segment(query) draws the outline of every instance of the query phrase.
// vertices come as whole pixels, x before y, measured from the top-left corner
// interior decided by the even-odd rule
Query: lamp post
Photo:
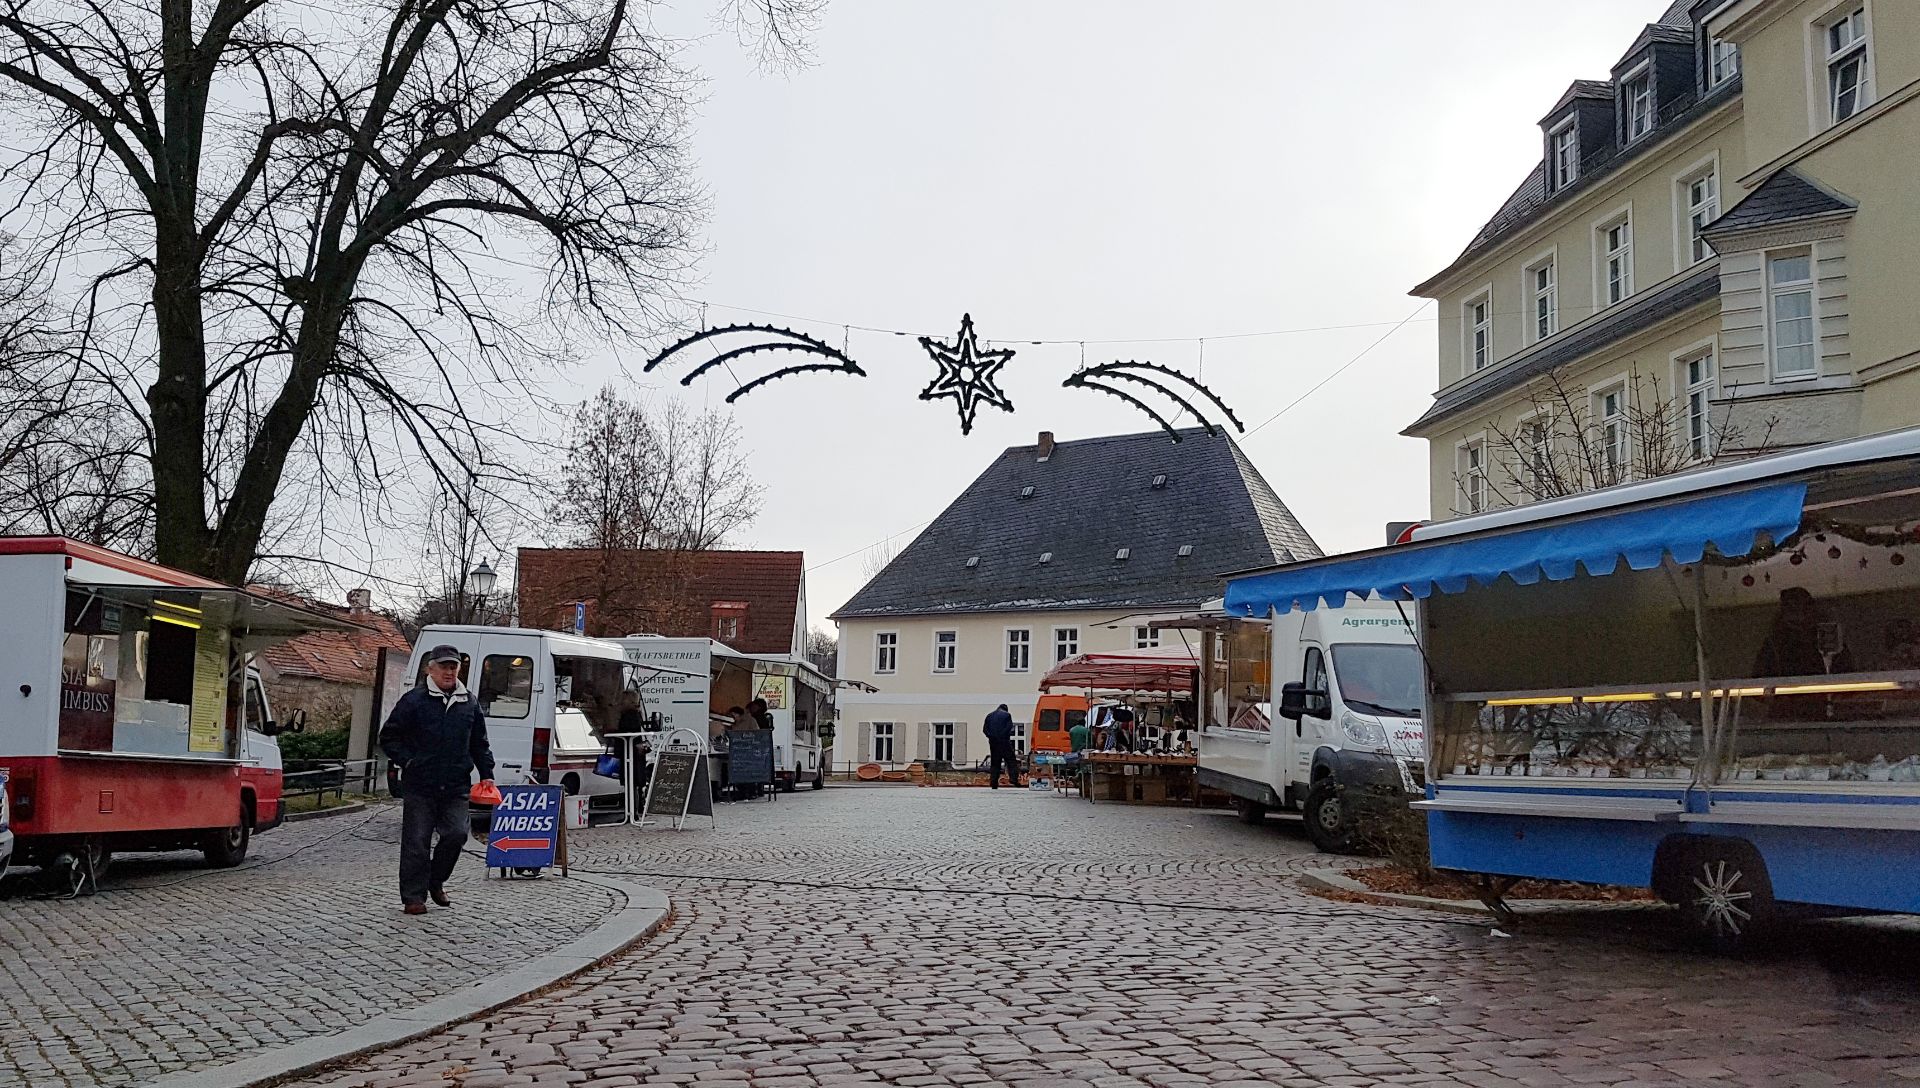
[[[496,573],[484,559],[468,573],[466,580],[467,592],[476,599],[473,620],[484,623],[484,608],[486,599],[495,587],[497,577]]]

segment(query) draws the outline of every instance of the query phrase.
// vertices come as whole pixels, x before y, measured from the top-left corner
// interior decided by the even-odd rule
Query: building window
[[[731,646],[739,639],[741,622],[739,617],[733,616],[723,616],[716,619],[716,629],[715,636],[716,640]]]
[[[1827,25],[1825,33],[1829,115],[1830,123],[1837,124],[1855,115],[1872,101],[1867,18],[1865,7],[1861,6]]]
[[[1714,443],[1711,428],[1711,402],[1714,390],[1714,353],[1709,349],[1682,360],[1680,366],[1683,387],[1687,450],[1691,460],[1706,460],[1714,455]]]
[[[1477,371],[1486,367],[1492,361],[1490,293],[1465,303],[1464,314],[1467,331],[1467,352],[1471,371]]]
[[[1595,414],[1597,418],[1604,485],[1622,482],[1630,476],[1630,443],[1624,385],[1596,394]]]
[[[1557,272],[1555,262],[1551,259],[1529,269],[1528,278],[1532,301],[1532,322],[1535,341],[1543,340],[1553,335],[1557,330]]]
[[[1572,184],[1578,178],[1579,164],[1577,133],[1576,126],[1571,120],[1549,133],[1550,165],[1554,191],[1558,191]]]
[[[871,758],[874,763],[891,763],[895,761],[895,727],[893,722],[873,722],[872,727],[872,749]]]
[[[1706,226],[1719,216],[1719,191],[1716,171],[1711,170],[1685,183],[1684,199],[1687,212],[1687,237],[1689,264],[1696,264],[1713,256],[1711,248],[1702,233]]]
[[[1054,628],[1055,650],[1055,663],[1061,662],[1079,654],[1079,629],[1076,627]]]
[[[1015,716],[1013,726],[1013,740],[1015,748],[1017,754],[1023,755],[1027,752],[1028,742],[1028,722],[1023,718]]]
[[[1626,138],[1629,143],[1652,130],[1654,122],[1654,112],[1651,69],[1643,69],[1637,74],[1629,77],[1623,81],[1623,99],[1626,111]]]
[[[957,666],[957,631],[937,631],[934,635],[934,672],[954,672]]]
[[[1486,448],[1484,442],[1471,442],[1461,448],[1460,487],[1464,513],[1473,514],[1487,510],[1487,497]]]
[[[1160,631],[1149,626],[1135,625],[1133,643],[1136,650],[1157,648],[1161,645],[1160,638]]]
[[[1709,44],[1709,87],[1717,87],[1740,73],[1740,54],[1738,46],[1714,37]]]
[[[1793,378],[1813,375],[1817,369],[1817,341],[1814,308],[1813,260],[1811,252],[1772,256],[1768,262],[1768,303],[1772,366],[1774,378]]]
[[[883,632],[875,634],[875,673],[892,673],[896,671],[897,663],[899,635],[893,632]]]
[[[955,752],[956,723],[951,722],[934,722],[932,726],[932,759],[950,764],[955,760]]]
[[[1028,672],[1031,666],[1031,632],[1027,629],[1011,629],[1006,632],[1006,670],[1010,672]]]
[[[1632,293],[1632,232],[1630,219],[1623,219],[1600,229],[1600,251],[1602,256],[1601,285],[1603,308],[1621,302]]]

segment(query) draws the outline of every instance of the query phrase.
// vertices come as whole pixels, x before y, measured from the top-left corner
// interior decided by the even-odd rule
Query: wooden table
[[[1197,757],[1189,755],[1165,755],[1153,753],[1087,752],[1085,756],[1093,786],[1088,799],[1148,804],[1197,804],[1198,794],[1195,784]]]

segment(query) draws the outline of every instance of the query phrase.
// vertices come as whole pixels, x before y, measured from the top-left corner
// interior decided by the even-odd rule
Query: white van
[[[606,748],[600,735],[617,731],[624,710],[645,718],[638,690],[630,691],[623,647],[611,641],[543,630],[484,626],[434,625],[420,631],[409,668],[415,687],[424,683],[425,655],[438,646],[451,645],[461,653],[460,678],[478,700],[496,763],[495,778],[501,784],[551,784],[564,786],[568,794],[619,799],[621,782],[592,773],[593,763]]]
[[[1392,602],[1352,602],[1342,608],[1290,613],[1271,619],[1268,662],[1281,697],[1275,714],[1267,703],[1209,715],[1199,744],[1198,782],[1233,795],[1242,818],[1257,823],[1271,810],[1304,810],[1309,837],[1322,851],[1342,853],[1356,848],[1370,810],[1406,799],[1424,788],[1423,672],[1419,652],[1405,617]]]

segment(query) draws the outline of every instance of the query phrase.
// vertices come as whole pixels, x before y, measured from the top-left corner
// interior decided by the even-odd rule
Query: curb
[[[509,972],[476,982],[415,1008],[384,1014],[356,1027],[328,1035],[311,1037],[246,1058],[207,1068],[169,1073],[147,1083],[147,1088],[259,1088],[315,1072],[430,1035],[548,990],[654,936],[671,917],[671,904],[663,891],[603,876],[576,873],[567,878],[613,890],[625,896],[626,905],[588,933]]]
[[[366,811],[367,802],[357,801],[330,808],[296,813],[285,813],[282,823],[296,823]]]
[[[1472,900],[1449,900],[1417,895],[1376,891],[1336,871],[1300,873],[1299,880],[1308,887],[1361,895],[1386,903],[1491,919],[1493,915],[1484,905]],[[1517,915],[1575,913],[1609,913],[1658,909],[1663,905],[1655,903],[1533,899],[1509,901],[1509,905]]]

